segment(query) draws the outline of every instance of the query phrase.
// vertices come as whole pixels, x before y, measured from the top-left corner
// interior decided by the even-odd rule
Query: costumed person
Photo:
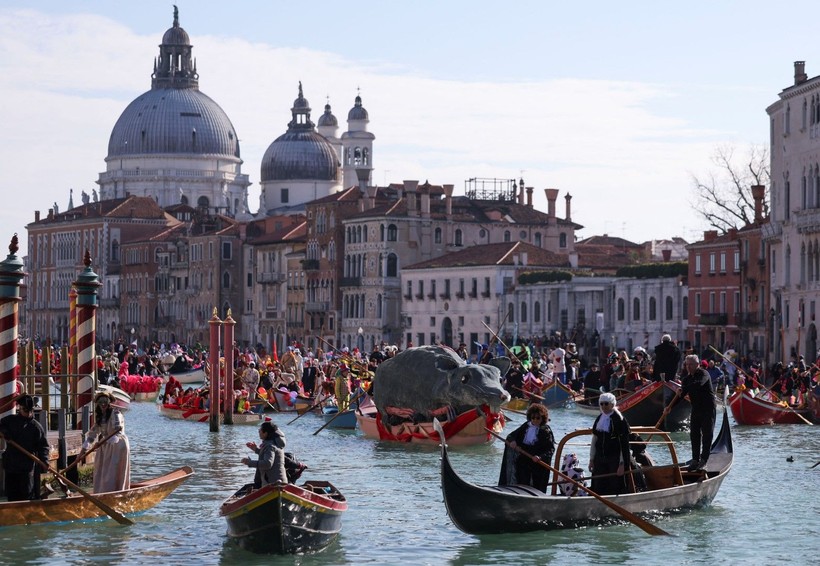
[[[630,460],[629,443],[630,429],[626,420],[616,407],[616,397],[611,393],[602,393],[598,401],[601,412],[593,423],[593,438],[590,446],[589,469],[592,474],[592,491],[604,495],[626,493],[625,473],[629,466]]]
[[[256,469],[253,487],[257,489],[270,484],[284,484],[288,483],[286,470],[284,449],[286,444],[284,433],[273,422],[265,421],[260,426],[258,430],[259,437],[262,441],[259,446],[254,442],[245,443],[248,448],[259,456],[256,460],[246,457],[241,460],[244,465]]]
[[[516,451],[516,446],[538,460],[550,464],[555,448],[555,442],[552,430],[548,424],[548,410],[543,404],[532,404],[526,412],[527,421],[507,436],[507,445],[504,452],[499,480],[499,485],[509,485],[516,484],[532,486],[545,493],[549,480],[549,470],[527,456]]]
[[[256,399],[256,395],[260,380],[260,376],[256,366],[255,362],[251,361],[243,373],[241,380],[248,393],[248,398],[252,401]]]
[[[347,411],[349,405],[350,387],[349,381],[350,373],[349,368],[344,364],[342,364],[337,371],[335,377],[334,389],[338,410],[341,412]]]
[[[120,410],[112,406],[113,396],[104,392],[99,392],[94,396],[95,416],[94,426],[89,430],[81,452],[76,458],[81,459],[85,452],[96,442],[108,438],[95,452],[94,465],[93,489],[94,493],[102,493],[120,491],[130,488],[130,445],[125,432],[125,423],[124,418]],[[120,430],[112,435],[118,429]]]
[[[701,366],[697,355],[687,355],[684,361],[683,366],[686,373],[682,379],[682,385],[665,411],[669,411],[681,398],[688,396],[691,404],[690,431],[690,438],[692,453],[692,458],[688,466],[689,471],[701,470],[705,468],[710,453],[716,416],[716,407],[714,393],[710,376]]]
[[[34,417],[34,398],[30,395],[22,395],[16,399],[16,413],[5,416],[0,421],[0,438],[6,438],[15,442],[22,448],[37,457],[44,463],[48,463],[49,449],[46,433],[41,425]],[[5,492],[9,502],[40,499],[40,482],[36,481],[35,462],[11,445],[7,445],[2,458],[5,481]]]

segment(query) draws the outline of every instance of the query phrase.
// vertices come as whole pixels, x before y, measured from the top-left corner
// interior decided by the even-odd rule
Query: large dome
[[[150,90],[138,97],[124,111],[114,126],[109,141],[108,158],[148,154],[201,154],[240,157],[239,143],[233,126],[225,112],[208,96],[194,88],[167,88]]]
[[[313,131],[298,130],[289,131],[278,138],[269,146],[264,155],[261,168],[261,181],[292,180],[336,180],[339,163],[333,147],[326,138]]]
[[[335,181],[338,177],[339,161],[332,144],[323,136],[315,131],[313,123],[310,119],[310,106],[303,94],[302,85],[300,81],[298,95],[291,109],[292,119],[285,134],[278,137],[268,148],[263,157],[261,169],[261,181],[300,180]]]

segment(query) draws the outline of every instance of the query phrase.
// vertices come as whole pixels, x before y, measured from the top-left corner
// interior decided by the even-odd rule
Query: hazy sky
[[[393,1],[315,2],[178,0],[181,26],[189,33],[200,76],[200,89],[226,110],[240,138],[244,172],[251,177],[250,208],[258,207],[260,160],[267,146],[285,131],[300,79],[316,122],[328,98],[342,126],[359,88],[370,117],[369,130],[375,134],[373,182],[381,184],[409,179],[454,184],[459,194],[470,177],[522,178],[535,189],[535,206],[546,211],[545,187],[559,188],[559,217],[564,215],[564,194],[572,194],[572,220],[583,225],[580,238],[606,233],[636,241],[677,236],[696,242],[705,227],[692,210],[692,174],[703,176],[714,168],[710,160],[717,146],[734,145],[740,154],[753,144],[768,144],[768,121],[765,110],[793,80],[793,61],[805,60],[809,77],[819,74],[815,3],[787,1],[774,11],[770,2],[585,2]],[[23,237],[36,209],[45,214],[55,201],[65,211],[71,187],[78,205],[81,191],[91,192],[104,165],[109,135],[119,115],[132,100],[150,88],[150,74],[163,32],[172,24],[173,1],[8,1],[0,3],[0,156],[0,188],[6,200],[0,212],[2,246],[16,231]]]

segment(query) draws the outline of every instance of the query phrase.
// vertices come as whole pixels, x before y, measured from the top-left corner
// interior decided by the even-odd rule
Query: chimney
[[[40,220],[40,211],[38,210],[36,211],[35,212],[35,222],[39,222]]]
[[[765,185],[753,185],[751,188],[754,201],[754,221],[757,225],[762,221],[763,211],[763,203],[765,195]]]
[[[416,205],[417,198],[416,193],[418,185],[418,181],[414,180],[404,180],[404,190],[407,201],[408,212],[408,216],[417,216]]]
[[[54,209],[52,208],[50,208],[48,212],[48,219],[53,219],[54,217]]]
[[[367,206],[367,210],[375,208],[376,204],[376,198],[378,187],[374,186],[367,186],[367,194],[368,198]]]
[[[452,215],[452,197],[454,189],[454,185],[450,184],[444,184],[443,188],[445,195],[446,215],[447,219],[450,219]]]
[[[805,72],[805,61],[794,61],[794,84],[798,85],[808,80],[807,74]]]
[[[715,240],[718,236],[718,234],[717,230],[710,230],[704,232],[704,241],[708,242],[709,241]]]
[[[550,188],[546,188],[545,192],[548,202],[548,217],[554,218],[556,214],[556,202],[558,193],[558,189]]]
[[[421,218],[430,218],[430,186],[429,182],[426,182],[418,188],[421,196]]]
[[[565,196],[566,206],[566,213],[565,217],[567,221],[571,221],[571,201],[572,197],[568,192]]]
[[[671,260],[671,256],[672,250],[668,249],[663,249],[662,251],[661,249],[662,257],[664,262],[670,262]]]
[[[519,205],[524,205],[524,198],[525,190],[524,183],[523,179],[520,179],[519,183],[518,202]]]
[[[533,204],[532,200],[533,196],[533,187],[527,187],[526,190],[526,195],[527,205],[529,208],[533,208]]]

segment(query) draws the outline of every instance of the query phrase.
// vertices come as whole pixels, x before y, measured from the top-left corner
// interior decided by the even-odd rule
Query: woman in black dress
[[[499,485],[509,485],[516,484],[532,486],[545,493],[549,480],[549,470],[527,456],[516,451],[516,446],[531,456],[550,464],[555,448],[555,440],[551,429],[548,424],[548,410],[543,404],[531,404],[526,413],[527,421],[507,436],[507,442],[502,463]]]
[[[593,436],[590,448],[590,460],[589,469],[592,473],[592,490],[601,495],[626,493],[625,473],[629,468],[630,459],[629,446],[630,429],[626,420],[617,409],[615,397],[612,393],[604,393],[599,398],[600,413],[593,424]]]

